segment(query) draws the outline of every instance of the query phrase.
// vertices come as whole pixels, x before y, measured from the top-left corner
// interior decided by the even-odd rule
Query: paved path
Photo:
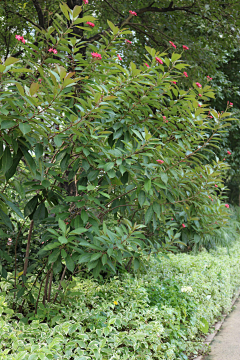
[[[210,354],[204,357],[204,360],[240,360],[240,299],[238,299],[235,304],[235,308],[225,320],[219,332],[215,337],[211,345],[211,350]]]

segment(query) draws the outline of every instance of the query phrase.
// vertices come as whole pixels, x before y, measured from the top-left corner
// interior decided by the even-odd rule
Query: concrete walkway
[[[215,337],[211,345],[211,350],[210,354],[204,357],[204,360],[240,360],[240,299],[238,299],[234,305],[235,309],[227,316],[219,332]]]

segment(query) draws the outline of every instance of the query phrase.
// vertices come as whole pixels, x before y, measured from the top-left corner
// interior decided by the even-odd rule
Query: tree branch
[[[42,9],[38,0],[32,0],[32,2],[37,12],[39,23],[40,27],[44,29],[45,29],[45,21]]]

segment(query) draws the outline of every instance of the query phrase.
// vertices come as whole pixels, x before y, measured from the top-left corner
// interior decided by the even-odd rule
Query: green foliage
[[[180,54],[174,53],[170,56],[147,46],[145,56],[150,68],[130,62],[129,67],[121,66],[116,49],[121,46],[128,31],[110,26],[112,30],[105,36],[105,44],[90,45],[84,57],[80,51],[86,42],[74,36],[79,7],[72,10],[65,4],[62,8],[63,15],[56,14],[53,25],[38,34],[39,48],[24,43],[25,58],[8,57],[0,69],[1,81],[1,108],[0,123],[1,129],[0,172],[2,240],[2,277],[7,279],[7,271],[12,273],[12,290],[24,298],[20,310],[36,289],[45,286],[44,303],[51,298],[51,281],[59,281],[59,291],[66,274],[69,279],[76,271],[88,271],[96,277],[124,270],[139,272],[144,260],[151,253],[174,251],[179,247],[189,245],[189,240],[196,244],[195,236],[216,236],[218,229],[213,223],[213,219],[222,224],[227,223],[230,213],[224,205],[224,173],[229,167],[217,158],[211,161],[206,153],[219,144],[221,134],[232,120],[230,112],[219,113],[208,107],[207,101],[215,95],[207,82],[201,85],[195,83],[187,90],[183,90],[178,86],[187,65],[182,62]],[[51,35],[54,28],[58,35],[56,40]],[[10,244],[15,244],[15,249],[10,249]]]
[[[202,347],[203,337],[209,326],[213,325],[229,308],[235,291],[240,281],[239,261],[240,249],[238,240],[228,255],[225,248],[208,253],[204,250],[196,255],[190,254],[172,254],[167,258],[162,258],[160,262],[151,257],[148,270],[146,274],[141,273],[138,278],[126,274],[121,277],[116,276],[108,281],[99,281],[90,279],[73,277],[71,288],[61,295],[63,305],[55,304],[45,307],[41,304],[36,315],[26,309],[27,317],[17,313],[13,319],[4,310],[0,320],[1,326],[0,340],[1,348],[1,359],[55,359],[56,353],[59,359],[81,358],[86,359],[158,359],[186,360],[197,354]],[[7,292],[10,287],[9,283],[3,281],[0,285],[3,291]],[[8,307],[12,300],[10,296],[2,293],[0,299],[6,299]],[[16,316],[21,319],[18,323]]]

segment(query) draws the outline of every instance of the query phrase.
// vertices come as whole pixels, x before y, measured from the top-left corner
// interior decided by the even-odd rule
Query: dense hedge
[[[239,260],[240,252],[240,243],[236,242],[228,255],[227,249],[219,249],[210,253],[203,251],[197,255],[189,254],[172,255],[168,258],[160,258],[160,262],[155,259],[150,260],[152,268],[145,274],[141,274],[136,278],[124,274],[123,278],[115,277],[105,284],[89,279],[76,279],[72,284],[72,292],[62,299],[62,305],[58,304],[47,308],[41,307],[38,311],[38,320],[30,318],[30,324],[26,323],[27,318],[22,318],[20,322],[15,319],[11,318],[12,314],[6,314],[7,309],[9,313],[8,294],[3,304],[5,294],[1,293],[0,311],[2,315],[0,320],[1,332],[0,336],[1,352],[0,359],[16,360],[23,359],[73,359],[77,360],[98,359],[117,359],[121,360],[134,359],[191,359],[193,354],[197,354],[202,345],[203,336],[208,330],[208,325],[212,325],[222,314],[228,310],[234,293],[240,282]],[[2,290],[6,290],[6,283],[1,283]]]

